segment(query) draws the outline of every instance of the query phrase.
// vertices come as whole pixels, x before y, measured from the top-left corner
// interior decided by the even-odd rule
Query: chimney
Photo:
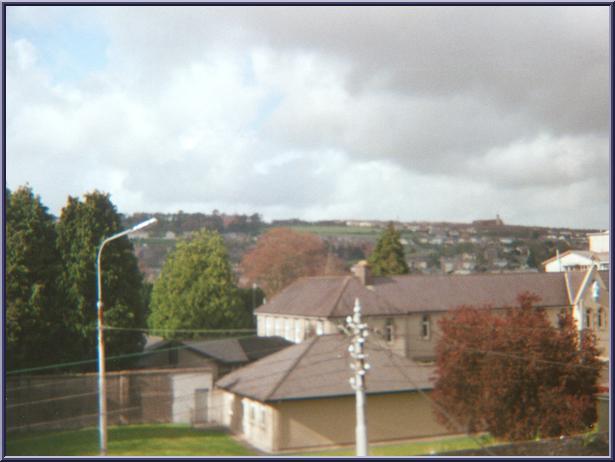
[[[361,260],[350,269],[356,277],[358,277],[361,282],[364,286],[371,285],[372,283],[371,270],[369,265],[366,260]]]

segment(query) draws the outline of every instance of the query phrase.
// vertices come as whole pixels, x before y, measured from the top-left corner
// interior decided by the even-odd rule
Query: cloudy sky
[[[53,213],[58,215],[67,198],[96,189],[108,192],[121,213],[190,211],[260,213],[267,218],[439,220],[468,222],[500,215],[508,224],[608,228],[610,210],[609,86],[609,10],[607,6],[535,7],[229,7],[104,7],[8,6],[7,11],[6,187],[29,184]]]

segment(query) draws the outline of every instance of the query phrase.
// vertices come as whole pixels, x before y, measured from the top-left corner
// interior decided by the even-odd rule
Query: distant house
[[[561,312],[567,310],[573,314],[580,328],[590,328],[596,333],[599,346],[607,358],[609,349],[609,302],[608,273],[594,269],[564,273],[542,273],[528,272],[457,275],[410,275],[386,277],[372,277],[368,264],[354,266],[355,275],[300,278],[255,311],[258,336],[281,336],[297,344],[312,336],[338,332],[338,327],[352,311],[355,299],[360,299],[365,320],[373,331],[385,339],[388,348],[400,355],[425,362],[432,358],[439,333],[438,320],[450,310],[466,305],[502,310],[516,305],[518,295],[523,292],[533,292],[542,298],[538,306],[544,308],[551,322],[555,325]]]
[[[557,272],[575,270],[582,270],[590,268],[594,266],[601,270],[609,270],[609,231],[598,233],[592,233],[588,234],[589,240],[589,250],[570,250],[554,256],[541,263],[547,272]]]
[[[218,421],[240,435],[250,444],[264,451],[274,452],[352,444],[355,440],[355,394],[349,383],[352,372],[348,364],[348,338],[339,334],[315,337],[230,373],[216,383],[216,402],[219,409]],[[370,366],[366,379],[366,417],[369,443],[442,435],[450,432],[437,422],[432,411],[429,392],[433,387],[434,367],[421,366],[382,347],[377,340],[368,338],[366,352]]]

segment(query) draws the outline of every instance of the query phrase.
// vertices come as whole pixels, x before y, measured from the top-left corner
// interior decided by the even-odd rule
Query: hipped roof
[[[231,392],[263,402],[298,399],[307,399],[351,395],[355,393],[350,385],[349,380],[353,373],[349,367],[349,339],[340,333],[315,337],[271,355],[233,372],[220,379],[215,385]],[[366,376],[366,391],[368,395],[396,392],[432,389],[435,367],[419,365],[413,361],[397,355],[368,337],[365,350],[370,368]]]
[[[341,317],[351,314],[355,299],[360,298],[363,316],[378,315],[395,315],[422,312],[447,311],[462,305],[483,306],[490,306],[494,308],[503,308],[516,305],[518,295],[523,292],[531,292],[540,296],[539,307],[567,306],[572,303],[569,298],[563,273],[481,273],[466,275],[414,275],[374,278],[371,286],[364,286],[357,277],[349,276],[309,277],[297,280],[265,304],[255,310],[257,314],[279,314],[293,316],[332,317]]]
[[[220,339],[216,340],[192,341],[175,341],[171,340],[165,341],[159,341],[145,347],[146,351],[150,351],[165,347],[172,345],[183,345],[188,349],[198,354],[206,356],[222,363],[232,364],[235,363],[243,363],[256,360],[268,355],[276,352],[292,344],[293,343],[281,337],[268,337],[249,336],[249,337]]]

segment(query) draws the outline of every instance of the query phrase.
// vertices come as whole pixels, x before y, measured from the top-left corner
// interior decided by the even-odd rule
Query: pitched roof
[[[352,372],[349,367],[348,338],[340,334],[317,336],[250,364],[227,375],[217,382],[217,386],[235,393],[264,402],[295,399],[304,399],[350,395],[355,394],[349,383]],[[370,367],[366,377],[366,392],[372,394],[429,389],[433,388],[434,367],[419,365],[408,359],[397,355],[368,338],[366,345],[367,361]]]
[[[518,294],[525,291],[536,293],[541,297],[540,306],[564,306],[570,304],[563,275],[559,273],[480,273],[465,275],[415,275],[374,278],[372,286],[363,286],[357,277],[349,276],[340,276],[301,278],[274,297],[266,304],[254,310],[259,314],[277,314],[322,317],[341,317],[351,314],[355,298],[359,298],[364,316],[406,314],[416,312],[445,311],[463,305],[484,306],[488,305],[498,309],[516,304]]]
[[[186,348],[198,354],[210,357],[217,361],[224,363],[243,363],[256,360],[285,348],[293,343],[281,337],[263,337],[252,336],[248,337],[219,339],[217,340],[187,340],[183,341],[167,340],[159,341],[146,346],[145,350],[150,351],[165,347],[184,344]]]
[[[587,259],[588,263],[592,261],[597,261],[602,262],[609,261],[609,252],[598,252],[587,250],[568,250],[558,255],[554,256],[542,262],[543,266],[554,261],[560,260],[570,255],[574,255],[582,257]]]

